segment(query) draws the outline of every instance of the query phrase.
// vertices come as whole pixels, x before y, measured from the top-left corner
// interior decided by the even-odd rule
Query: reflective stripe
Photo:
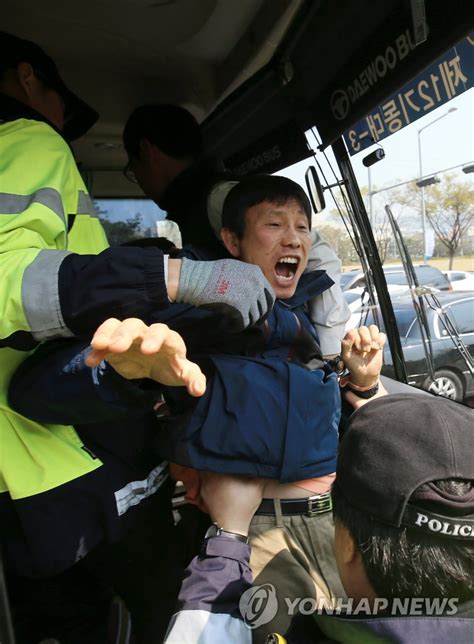
[[[168,477],[168,462],[164,461],[153,470],[152,470],[146,479],[141,481],[133,481],[129,483],[121,489],[115,492],[115,496],[118,515],[120,516],[126,513],[130,507],[137,505],[146,498],[155,493]]]
[[[77,214],[87,214],[93,217],[97,217],[97,212],[93,202],[91,198],[88,194],[83,191],[79,191],[78,195],[78,199]]]
[[[58,277],[59,269],[65,257],[72,253],[62,250],[42,250],[31,264],[24,270],[22,285],[22,303],[24,312],[34,339],[41,341],[56,337],[73,337],[74,335],[66,326],[62,314],[59,297]]]
[[[20,214],[26,210],[32,203],[39,203],[47,207],[55,213],[63,222],[66,226],[66,219],[60,193],[56,190],[52,188],[42,188],[30,195],[21,195],[6,193],[0,193],[0,214]]]

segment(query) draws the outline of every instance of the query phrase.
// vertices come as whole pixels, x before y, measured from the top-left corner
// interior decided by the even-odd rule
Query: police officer
[[[84,557],[90,546],[85,539],[75,541],[71,513],[71,531],[63,535],[64,552],[57,549],[59,527],[68,524],[50,517],[51,535],[40,535],[35,529],[35,517],[45,518],[44,502],[49,507],[66,491],[99,478],[108,463],[88,446],[85,437],[69,426],[45,426],[20,416],[9,408],[6,392],[11,375],[32,349],[42,340],[86,335],[108,317],[146,316],[151,312],[167,307],[170,300],[216,308],[229,315],[238,330],[256,322],[271,309],[274,298],[271,288],[258,267],[229,260],[202,262],[170,260],[157,248],[109,248],[91,199],[77,169],[69,144],[88,130],[97,119],[98,114],[65,86],[52,59],[34,43],[0,31],[0,311],[0,440],[3,448],[0,478],[0,509],[3,525],[16,525],[22,537],[9,542],[19,545],[15,557],[6,552],[7,566],[21,574],[56,575]],[[21,556],[21,545],[29,557]],[[64,502],[70,513],[73,505]]]

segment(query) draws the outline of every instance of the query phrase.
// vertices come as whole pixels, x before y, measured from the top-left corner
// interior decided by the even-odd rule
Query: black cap
[[[367,403],[352,416],[348,431],[342,440],[338,461],[336,482],[343,495],[350,504],[377,520],[395,527],[405,526],[445,538],[474,540],[474,411],[442,397],[411,393],[386,396]],[[470,490],[462,496],[450,495],[432,482],[447,479],[464,479],[472,482]]]
[[[63,131],[64,137],[71,141],[77,139],[90,129],[99,117],[97,112],[67,88],[60,76],[54,61],[35,43],[4,32],[0,31],[0,71],[13,67],[22,62],[30,63],[39,79],[43,81],[46,85],[57,92],[63,98],[65,105],[65,123]]]

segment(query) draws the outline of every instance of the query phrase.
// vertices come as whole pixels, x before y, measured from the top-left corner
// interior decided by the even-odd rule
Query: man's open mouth
[[[298,266],[299,262],[299,258],[290,256],[285,256],[278,261],[275,266],[275,274],[278,280],[282,284],[288,284],[294,279]]]

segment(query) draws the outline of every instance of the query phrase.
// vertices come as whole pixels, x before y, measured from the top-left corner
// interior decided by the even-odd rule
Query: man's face
[[[137,182],[146,195],[158,204],[166,188],[167,184],[165,177],[165,171],[162,156],[157,148],[147,140],[143,139],[140,143],[140,147],[137,155],[130,158],[128,166],[130,170],[134,173]]]
[[[281,299],[290,298],[294,293],[301,276],[306,267],[311,243],[310,229],[308,219],[300,204],[295,199],[290,199],[283,205],[267,202],[263,202],[254,206],[247,210],[245,230],[243,238],[237,241],[239,260],[259,265],[275,292],[277,297]]]
[[[54,90],[43,85],[39,92],[35,95],[35,100],[33,105],[34,109],[47,118],[58,130],[62,131],[64,127],[65,106],[62,97]]]

